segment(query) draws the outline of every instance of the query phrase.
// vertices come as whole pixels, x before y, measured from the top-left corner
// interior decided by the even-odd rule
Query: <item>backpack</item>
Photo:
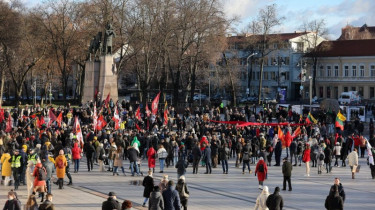
[[[249,161],[250,159],[249,153],[247,152],[246,151],[243,155],[243,161]]]
[[[44,167],[40,167],[38,170],[37,177],[39,181],[45,181],[46,179],[46,177],[47,175]]]
[[[320,153],[319,157],[319,161],[320,159],[321,161],[325,159],[323,158],[325,158],[323,153]]]
[[[260,164],[258,168],[259,173],[260,172],[264,172],[264,165],[262,164]]]
[[[57,167],[60,169],[63,169],[64,167],[64,163],[62,159],[59,159],[57,163]]]

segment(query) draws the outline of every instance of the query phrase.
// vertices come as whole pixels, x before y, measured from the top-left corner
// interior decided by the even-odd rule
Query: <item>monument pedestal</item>
[[[85,67],[85,75],[84,86],[83,90],[82,103],[86,103],[88,101],[94,100],[95,95],[96,91],[100,92],[100,96],[103,101],[107,96],[110,92],[110,99],[111,97],[115,103],[118,99],[118,93],[117,74],[116,67],[113,61],[113,55],[104,55],[99,57],[99,61],[87,61]]]

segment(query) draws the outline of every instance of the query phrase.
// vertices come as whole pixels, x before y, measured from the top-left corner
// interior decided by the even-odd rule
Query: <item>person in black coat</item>
[[[182,158],[180,158],[177,163],[175,167],[177,168],[177,176],[178,178],[183,175],[185,175],[187,166],[188,166],[187,162]]]
[[[335,190],[331,190],[329,195],[327,197],[325,201],[325,208],[328,210],[343,210],[343,199],[339,196],[338,187],[336,184],[333,189]]]
[[[330,191],[330,192],[335,191],[335,186],[339,187],[338,188],[338,191],[341,198],[342,198],[343,202],[345,202],[346,195],[343,187],[342,183],[340,183],[340,180],[337,176],[334,181],[334,185],[331,186]]]
[[[324,150],[324,153],[325,157],[324,162],[326,166],[327,173],[331,172],[332,168],[331,164],[332,160],[332,152],[331,148],[327,146]]]
[[[193,160],[193,174],[197,174],[198,173],[198,169],[200,158],[201,160],[202,153],[199,147],[199,142],[197,142],[195,146],[194,146],[192,150]]]
[[[274,152],[275,150],[275,158],[276,164],[273,166],[280,166],[281,155],[282,151],[282,144],[280,140],[279,139],[277,143],[276,144]]]
[[[288,182],[289,191],[292,191],[291,180],[292,169],[293,167],[291,163],[292,162],[289,162],[287,158],[284,158],[283,160],[282,171],[284,179],[283,180],[283,189],[281,190],[286,190],[286,182]]]
[[[127,152],[131,167],[131,172],[133,177],[135,172],[136,172],[139,177],[140,174],[137,162],[138,155],[138,151],[134,148],[135,147],[129,146]]]
[[[290,145],[289,150],[290,148],[290,161],[291,159],[290,163],[293,163],[293,156],[295,160],[295,162],[294,166],[298,165],[297,164],[297,156],[298,158],[297,151],[297,140],[293,140]]]
[[[267,200],[266,201],[266,206],[271,210],[281,210],[283,207],[283,198],[279,195],[280,189],[279,187],[276,187],[274,193],[268,196]]]
[[[203,144],[203,147],[205,147],[205,150],[203,152],[204,156],[203,154],[203,160],[205,161],[206,165],[206,170],[205,174],[211,174],[212,170],[211,163],[211,149],[209,145],[205,146],[207,145]]]
[[[172,188],[174,186],[174,182],[171,180],[169,181],[168,182],[168,186],[166,190],[164,190],[162,194],[164,203],[164,209],[167,210],[180,210],[180,200],[179,196],[178,191]]]
[[[151,192],[153,192],[154,185],[154,181],[152,176],[152,172],[150,169],[148,172],[148,176],[146,176],[143,180],[142,184],[144,187],[143,197],[145,197],[142,207],[143,206],[144,208],[150,196]]]
[[[111,210],[115,209],[117,210],[121,210],[121,206],[119,202],[116,199],[116,194],[113,192],[109,192],[109,196],[107,200],[102,203],[102,210]]]

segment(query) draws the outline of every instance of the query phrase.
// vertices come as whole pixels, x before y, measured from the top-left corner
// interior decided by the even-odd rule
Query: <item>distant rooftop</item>
[[[315,52],[318,56],[319,57],[328,57],[351,56],[375,56],[375,39],[364,39],[360,40],[346,40],[328,41],[324,41],[320,44],[318,46],[315,51]]]

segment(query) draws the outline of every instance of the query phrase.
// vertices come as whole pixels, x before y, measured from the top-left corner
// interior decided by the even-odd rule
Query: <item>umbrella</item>
[[[320,104],[320,108],[323,110],[327,111],[331,111],[337,113],[338,113],[339,109],[340,109],[338,101],[335,99],[324,99]]]

